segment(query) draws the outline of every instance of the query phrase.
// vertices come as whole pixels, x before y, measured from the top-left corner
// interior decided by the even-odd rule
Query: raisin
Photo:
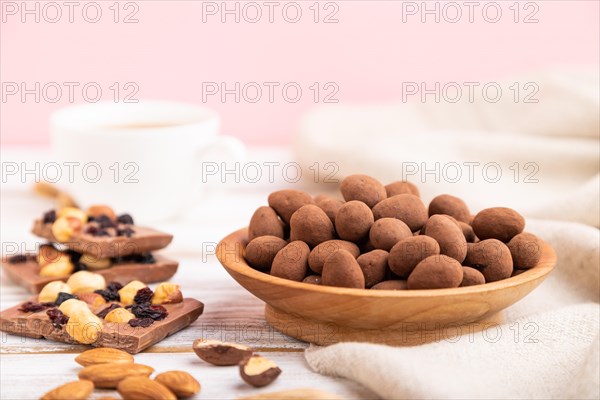
[[[68,251],[67,249],[67,254],[69,257],[71,262],[74,264],[78,263],[82,256],[82,254],[69,249]]]
[[[122,287],[121,283],[115,282],[110,282],[104,290],[96,290],[95,293],[100,294],[107,302],[112,301],[120,301],[120,296],[118,292]]]
[[[117,227],[116,223],[107,216],[105,215],[101,215],[98,217],[96,217],[96,222],[98,222],[100,228],[104,229],[107,228],[115,228]]]
[[[144,287],[144,288],[138,290],[135,296],[134,297],[134,301],[136,304],[140,304],[151,303],[151,300],[153,295],[153,291],[148,287]]]
[[[52,324],[55,328],[60,329],[62,325],[64,325],[68,322],[69,318],[57,308],[52,308],[45,311],[48,316]]]
[[[139,262],[142,264],[151,264],[156,262],[156,261],[154,257],[151,253],[143,253],[145,254],[141,254],[139,258]]]
[[[132,327],[141,327],[145,328],[148,327],[154,323],[154,320],[151,318],[133,318],[128,321],[128,324]]]
[[[90,235],[95,236],[98,234],[99,230],[99,228],[95,225],[90,224],[85,230],[85,233]]]
[[[161,320],[167,317],[168,313],[165,308],[159,305],[151,305],[146,303],[144,304],[136,304],[131,307],[131,312],[138,318],[151,318],[154,320]]]
[[[56,301],[53,303],[57,306],[59,306],[65,301],[71,299],[77,299],[79,298],[75,295],[64,292],[60,292],[57,297]]]
[[[49,307],[48,303],[40,303],[28,301],[24,303],[19,307],[19,311],[26,312],[31,312],[36,313],[41,311]],[[54,304],[51,305],[54,306]]]
[[[79,262],[78,262],[74,264],[74,272],[77,272],[86,270],[89,268],[86,265]]]
[[[116,292],[117,292],[124,287],[123,286],[121,283],[113,281],[114,282],[110,282],[107,286],[107,290],[110,290]]]
[[[152,253],[148,253],[138,254],[134,254],[122,257],[116,258],[114,263],[131,263],[148,264],[152,264],[156,262],[156,261]]]
[[[18,254],[20,255],[15,255],[8,258],[7,259],[8,263],[14,264],[25,263],[29,258],[28,256],[23,254]]]
[[[118,222],[124,224],[128,224],[133,225],[134,223],[134,221],[130,214],[123,214],[121,215],[119,215],[117,219]]]
[[[53,209],[48,211],[43,214],[42,222],[45,224],[50,223],[54,223],[56,219],[56,211]]]
[[[117,236],[122,236],[131,237],[135,232],[134,230],[129,227],[125,226],[127,227],[117,229]]]
[[[109,312],[117,308],[121,308],[121,306],[117,304],[114,303],[100,311],[97,315],[99,318],[103,318],[104,319]]]

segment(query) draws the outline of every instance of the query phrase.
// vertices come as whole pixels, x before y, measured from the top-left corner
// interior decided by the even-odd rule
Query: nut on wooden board
[[[237,365],[245,359],[251,356],[253,354],[253,350],[246,346],[234,343],[223,342],[214,340],[197,339],[194,342],[192,347],[197,356],[208,363],[219,366],[230,366]]]
[[[269,385],[278,378],[282,371],[274,362],[260,355],[252,355],[252,356],[243,360],[239,365],[240,375],[245,382],[254,387],[263,387]]]

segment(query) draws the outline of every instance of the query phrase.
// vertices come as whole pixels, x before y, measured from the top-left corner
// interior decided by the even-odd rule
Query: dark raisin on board
[[[62,325],[64,325],[68,322],[69,318],[57,308],[51,308],[46,311],[46,312],[52,324],[56,329],[60,329]]]
[[[133,225],[134,223],[134,221],[130,214],[122,214],[117,217],[117,220],[119,223]]]
[[[60,292],[57,297],[56,301],[53,303],[57,306],[59,306],[65,301],[71,299],[77,299],[79,298],[75,295],[64,292]]]
[[[119,236],[131,237],[135,232],[134,230],[127,226],[123,228],[118,228],[117,231],[116,235]]]
[[[31,312],[36,313],[44,310],[50,307],[54,307],[54,303],[41,303],[29,301],[27,301],[20,306],[18,310],[24,312]]]
[[[88,269],[87,266],[82,263],[78,262],[74,264],[74,271],[72,272],[77,272],[86,270]]]
[[[95,235],[95,236],[100,237],[104,237],[111,236],[109,232],[105,229],[99,229]]]
[[[100,294],[107,302],[112,301],[120,301],[120,296],[118,292],[122,287],[121,283],[115,282],[111,282],[107,285],[106,289],[102,290],[100,289],[95,291],[95,293]]]
[[[138,290],[135,296],[134,297],[134,302],[137,304],[142,304],[151,303],[153,292],[149,287],[145,287],[143,288]]]
[[[159,305],[151,305],[146,303],[144,304],[137,304],[130,307],[131,312],[138,318],[151,318],[156,321],[164,319],[168,316],[168,313],[164,307]]]
[[[128,321],[128,324],[132,327],[141,327],[145,328],[148,327],[154,323],[154,320],[151,318],[133,318]]]
[[[70,260],[73,264],[77,264],[81,258],[82,256],[82,254],[72,250],[68,249],[66,252],[70,259]]]
[[[99,223],[98,224],[101,229],[110,228],[117,228],[117,226],[115,222],[107,216],[105,215],[101,215],[97,217],[96,216],[95,222]]]
[[[156,262],[155,258],[154,257],[151,253],[145,253],[140,255],[139,256],[139,263],[144,264],[151,264]]]
[[[56,219],[56,211],[53,209],[44,213],[42,218],[42,222],[45,224],[50,223],[54,223]]]
[[[31,258],[27,255],[23,254],[19,254],[7,258],[7,262],[12,264],[16,264],[28,262],[27,261]]]
[[[152,264],[157,262],[153,255],[149,252],[141,254],[133,254],[126,256],[114,258],[114,263],[131,263],[148,264]]]
[[[109,312],[115,309],[120,308],[122,307],[118,304],[117,304],[114,303],[100,311],[97,315],[100,318],[104,319]]]
[[[88,224],[86,228],[85,229],[84,233],[94,236],[96,236],[99,230],[99,227],[95,224]]]

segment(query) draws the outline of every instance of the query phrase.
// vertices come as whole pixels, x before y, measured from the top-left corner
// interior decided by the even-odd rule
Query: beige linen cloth
[[[426,202],[439,193],[453,193],[466,199],[474,211],[495,205],[510,205],[527,216],[526,230],[537,234],[553,246],[558,256],[557,266],[544,283],[525,298],[505,311],[505,324],[492,327],[490,331],[418,346],[397,348],[361,343],[345,343],[324,347],[311,346],[305,353],[309,366],[319,373],[351,379],[370,388],[382,398],[393,399],[569,398],[574,399],[600,398],[600,297],[599,170],[599,83],[597,69],[544,72],[514,79],[521,82],[534,80],[539,86],[538,103],[521,105],[505,99],[495,104],[469,103],[449,104],[437,103],[399,104],[364,107],[343,106],[315,111],[304,120],[296,145],[297,157],[304,166],[333,161],[339,166],[339,177],[360,171],[372,174],[385,182],[397,180],[404,162],[457,162],[464,161],[497,162],[505,173],[514,162],[534,162],[538,164],[537,184],[515,183],[513,178],[492,184],[482,180],[458,183],[415,179]],[[370,139],[364,143],[365,131]]]

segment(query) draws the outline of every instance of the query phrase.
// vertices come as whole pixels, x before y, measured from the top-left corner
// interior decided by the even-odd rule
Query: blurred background
[[[299,184],[336,183],[351,173],[367,173],[386,183],[403,179],[416,183],[425,202],[442,193],[460,194],[476,210],[505,204],[530,217],[571,221],[600,226],[599,174],[600,88],[600,3],[596,1],[543,1],[457,2],[449,1],[287,1],[279,2],[229,1],[139,1],[93,2],[1,1],[0,70],[2,85],[0,129],[3,154],[3,184],[18,189],[45,176],[27,176],[28,168],[49,167],[53,161],[103,162],[104,179],[108,179],[115,164],[135,163],[142,181],[133,186],[117,182],[74,182],[61,186],[85,205],[95,199],[126,209],[146,198],[147,213],[138,210],[142,220],[155,216],[157,207],[183,210],[183,198],[199,204],[188,188],[207,193],[206,187],[249,187],[262,200],[274,183],[287,187]],[[129,117],[116,125],[158,125],[153,132],[159,136],[161,124],[171,125],[170,107],[144,108],[147,100],[174,101],[203,108],[218,119],[179,136],[167,129],[162,137],[126,131],[116,140],[102,133],[94,140],[78,135],[85,130],[103,131],[103,123],[115,128],[115,112]],[[82,111],[71,112],[79,127],[58,127],[62,139],[52,139],[49,119],[53,112],[72,105],[101,106],[88,115],[101,116],[95,123]],[[202,168],[214,161],[227,163],[207,182],[194,165],[199,149],[209,149],[208,138],[217,133],[228,138],[217,147],[227,151],[202,158]],[[257,164],[262,179],[248,179],[246,168]],[[265,178],[269,173],[267,163],[280,162],[275,180]],[[155,197],[157,184],[177,196]],[[144,110],[140,120],[133,116],[136,104]],[[298,181],[286,162],[300,169]]]
[[[404,82],[437,82],[492,81],[548,67],[587,66],[597,67],[599,63],[599,1],[564,1],[474,2],[470,7],[464,2],[356,1],[242,2],[147,1],[93,2],[75,2],[73,6],[41,1],[2,1],[2,14],[0,71],[3,84],[0,125],[2,145],[45,144],[49,143],[48,118],[51,112],[69,104],[103,100],[166,99],[207,105],[222,115],[222,133],[239,137],[249,144],[290,144],[302,115],[316,106],[326,107],[332,103],[372,103],[401,100]],[[244,85],[254,82],[262,87],[262,97],[257,102],[253,85],[248,86],[246,96],[242,92]],[[234,89],[237,81],[240,85],[238,100],[232,93],[221,99],[222,89]],[[271,100],[265,82],[278,83]],[[285,83],[292,83],[287,100],[282,93]],[[298,100],[292,91],[301,87],[302,94]],[[63,92],[57,95],[57,84]]]

